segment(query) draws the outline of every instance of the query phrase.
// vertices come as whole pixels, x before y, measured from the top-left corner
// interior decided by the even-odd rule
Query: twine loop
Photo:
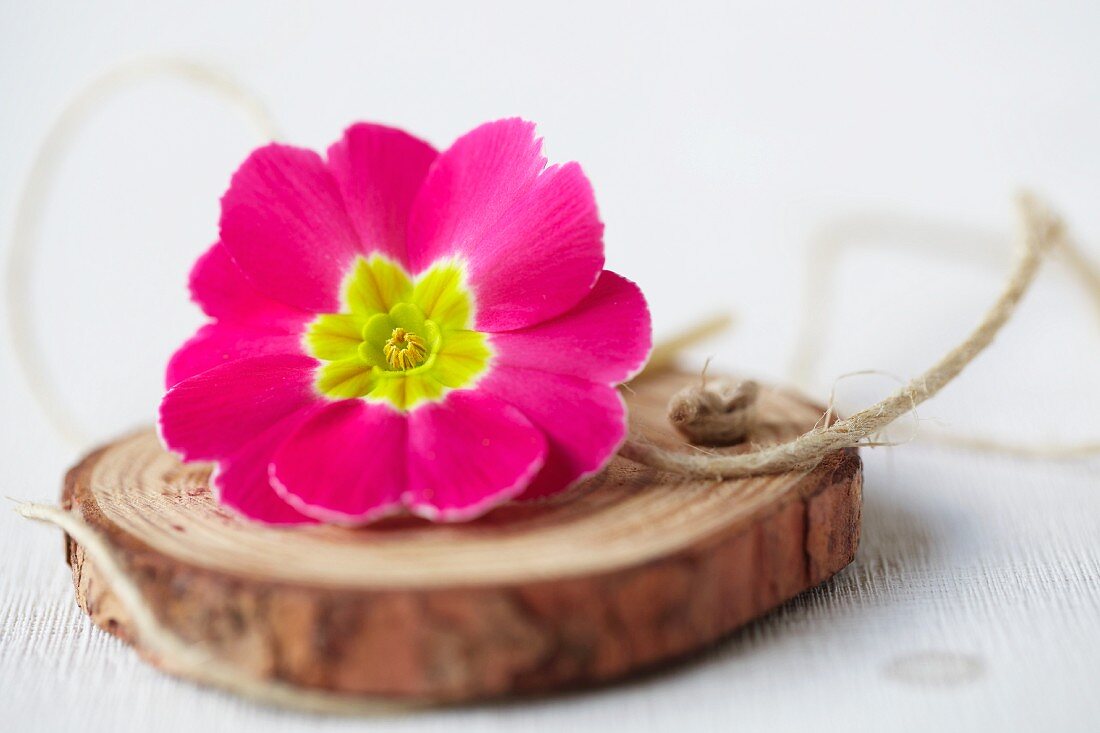
[[[696,455],[662,449],[637,436],[629,436],[619,452],[625,458],[665,471],[703,478],[735,478],[808,469],[836,450],[869,445],[867,439],[941,391],[987,348],[1010,318],[1032,283],[1045,255],[1055,246],[1071,254],[1061,220],[1031,196],[1019,199],[1023,222],[1023,250],[1002,292],[970,335],[930,367],[888,397],[846,418],[829,424],[829,418],[792,441],[731,455]],[[43,142],[16,211],[15,231],[8,261],[8,309],[15,356],[33,396],[61,434],[81,443],[84,437],[44,373],[42,360],[27,321],[28,283],[32,251],[44,198],[61,154],[80,121],[112,92],[139,79],[159,74],[175,76],[205,86],[244,110],[263,135],[269,138],[274,128],[259,102],[221,72],[181,59],[140,59],[111,70],[93,82],[67,106]],[[158,619],[134,578],[109,542],[76,513],[45,505],[23,504],[16,510],[25,517],[57,525],[82,546],[128,614],[142,643],[169,671],[263,702],[310,712],[357,714],[395,712],[417,706],[298,688],[277,680],[251,678],[229,663],[180,637]],[[687,388],[672,400],[670,420],[692,442],[726,444],[742,439],[753,422],[758,386],[754,383],[704,383]],[[651,373],[667,367],[682,348],[725,327],[729,320],[721,317],[703,322],[674,341],[656,347],[647,370]],[[1100,294],[1099,276],[1091,283]]]
[[[637,437],[627,438],[619,453],[629,459],[657,469],[694,477],[727,479],[808,469],[834,451],[860,446],[865,440],[938,393],[959,375],[965,367],[987,348],[1012,315],[1033,282],[1044,256],[1066,236],[1063,222],[1030,194],[1022,194],[1018,201],[1023,225],[1023,249],[1015,267],[999,296],[973,331],[931,367],[886,398],[842,420],[812,430],[791,441],[733,455],[698,455],[666,450]]]

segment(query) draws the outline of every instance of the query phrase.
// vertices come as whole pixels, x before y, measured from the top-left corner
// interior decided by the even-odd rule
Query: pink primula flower
[[[485,124],[460,138],[444,153],[399,130],[370,124],[355,124],[323,157],[308,150],[273,143],[254,152],[237,171],[223,199],[219,241],[196,263],[189,282],[193,298],[212,320],[172,356],[159,418],[163,441],[186,460],[216,461],[213,484],[222,502],[253,519],[274,523],[332,522],[358,525],[401,510],[441,522],[470,519],[509,499],[553,495],[603,467],[625,437],[625,407],[615,387],[641,369],[651,347],[650,320],[643,296],[634,284],[603,268],[602,228],[589,182],[576,163],[547,167],[531,123],[512,119]]]

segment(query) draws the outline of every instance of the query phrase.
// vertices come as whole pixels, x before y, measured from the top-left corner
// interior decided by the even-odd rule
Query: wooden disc
[[[606,470],[570,492],[540,503],[513,503],[465,525],[435,525],[407,517],[356,530],[336,527],[276,528],[245,521],[217,504],[208,488],[210,466],[181,463],[162,448],[151,429],[118,440],[89,455],[66,476],[63,500],[110,540],[141,587],[157,616],[184,638],[207,645],[249,674],[340,692],[453,701],[601,683],[684,656],[833,575],[853,560],[860,529],[861,464],[856,451],[837,452],[812,471],[740,480],[686,480],[616,458]],[[664,419],[667,399],[695,375],[668,373],[636,381],[626,394],[632,430],[659,444],[690,450]],[[71,538],[67,549],[79,603],[98,625],[142,648],[130,630],[128,615]],[[759,405],[760,423],[751,443],[787,440],[814,425],[823,411],[784,391],[764,390]]]

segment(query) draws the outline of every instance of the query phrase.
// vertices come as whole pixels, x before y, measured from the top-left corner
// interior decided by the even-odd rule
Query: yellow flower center
[[[469,386],[486,371],[492,355],[486,334],[471,329],[473,300],[466,285],[463,265],[452,261],[440,261],[414,279],[392,261],[375,254],[369,259],[359,258],[343,283],[340,312],[320,315],[310,323],[303,338],[304,349],[322,363],[317,370],[316,389],[331,400],[359,398],[390,404],[400,410],[408,410],[420,402],[441,400],[448,391]]]
[[[420,337],[398,326],[393,330],[390,338],[383,347],[383,351],[389,365],[395,369],[406,370],[414,368],[425,362],[427,351],[424,341]]]

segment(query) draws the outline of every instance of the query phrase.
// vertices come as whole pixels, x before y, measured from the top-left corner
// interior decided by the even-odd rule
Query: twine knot
[[[747,380],[736,383],[728,380],[719,380],[709,385],[705,378],[700,384],[689,386],[681,390],[670,399],[668,410],[668,418],[671,424],[693,444],[711,446],[724,446],[742,442],[749,434],[756,420],[756,406],[760,388],[755,381]]]

